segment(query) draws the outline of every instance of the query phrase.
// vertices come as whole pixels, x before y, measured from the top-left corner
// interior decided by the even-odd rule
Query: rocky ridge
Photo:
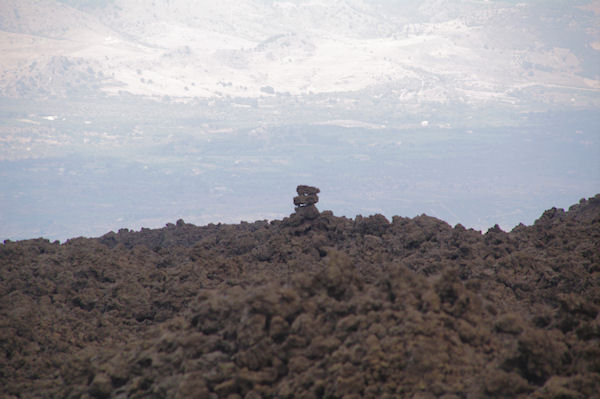
[[[119,397],[302,398],[475,398],[479,397],[594,398],[600,391],[600,194],[566,210],[548,209],[532,226],[518,226],[509,233],[495,227],[483,234],[424,215],[413,218],[394,217],[391,221],[380,215],[351,219],[335,216],[328,211],[304,214],[306,208],[316,207],[318,189],[298,189],[297,212],[282,220],[198,227],[180,220],[161,229],[112,232],[98,238],[77,238],[62,244],[41,239],[0,244],[0,393],[8,398],[42,397],[97,398]]]

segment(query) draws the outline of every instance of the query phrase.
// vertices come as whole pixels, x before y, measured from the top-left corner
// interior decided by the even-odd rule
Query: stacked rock
[[[296,190],[298,194],[293,201],[295,206],[296,206],[295,210],[297,214],[305,219],[315,219],[319,215],[319,211],[317,209],[315,205],[319,200],[317,195],[320,191],[319,188],[305,185],[299,185]]]

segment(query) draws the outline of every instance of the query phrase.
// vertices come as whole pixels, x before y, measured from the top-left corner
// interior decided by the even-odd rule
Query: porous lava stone
[[[600,194],[565,210],[549,209],[531,226],[520,225],[508,233],[495,226],[485,234],[424,215],[413,218],[394,217],[391,222],[381,215],[349,219],[324,211],[304,218],[294,214],[282,220],[197,227],[180,220],[161,229],[123,230],[96,238],[77,238],[61,244],[39,239],[0,244],[0,396],[11,398],[63,397],[68,398],[362,398],[477,398],[482,397],[593,398],[600,390]]]

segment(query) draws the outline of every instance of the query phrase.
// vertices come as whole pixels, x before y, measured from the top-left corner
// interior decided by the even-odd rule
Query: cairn
[[[312,220],[319,216],[319,212],[315,205],[318,201],[318,193],[320,192],[319,188],[305,185],[299,185],[296,190],[298,194],[293,200],[295,206],[296,206],[295,210],[297,215],[304,219]]]

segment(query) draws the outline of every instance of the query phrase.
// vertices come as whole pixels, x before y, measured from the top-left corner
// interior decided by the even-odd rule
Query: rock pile
[[[318,193],[320,192],[319,188],[311,186],[303,185],[299,185],[296,190],[298,194],[293,201],[295,206],[296,206],[295,210],[297,215],[304,219],[312,220],[316,218],[319,214],[319,212],[315,205],[318,201]]]

